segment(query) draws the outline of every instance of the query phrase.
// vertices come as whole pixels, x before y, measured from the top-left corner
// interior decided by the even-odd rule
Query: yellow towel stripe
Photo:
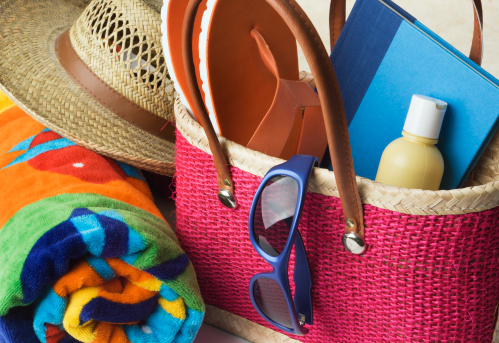
[[[66,332],[76,339],[82,342],[87,343],[93,342],[97,335],[95,328],[97,323],[92,320],[89,321],[80,326],[80,314],[84,306],[91,300],[98,296],[98,291],[97,287],[87,287],[79,290],[70,295],[68,305],[63,320],[63,325]]]
[[[159,304],[165,311],[169,313],[174,317],[181,320],[185,320],[186,316],[185,305],[183,299],[180,297],[173,301],[169,301],[163,298],[158,299]]]
[[[155,278],[152,278],[152,279],[145,281],[140,282],[130,281],[137,286],[148,290],[151,291],[159,292],[162,285],[162,282]]]
[[[7,110],[15,105],[4,93],[0,91],[0,113],[6,110]]]

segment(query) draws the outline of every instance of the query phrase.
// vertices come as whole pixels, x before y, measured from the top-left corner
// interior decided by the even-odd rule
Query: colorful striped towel
[[[202,322],[204,309],[192,264],[181,249],[173,232],[154,204],[151,193],[142,175],[137,169],[101,156],[81,147],[45,128],[0,94],[0,261],[0,342],[33,342],[56,343],[81,342],[192,342]]]

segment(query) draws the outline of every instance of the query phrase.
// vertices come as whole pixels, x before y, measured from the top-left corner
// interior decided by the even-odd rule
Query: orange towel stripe
[[[2,177],[6,179],[18,179],[20,175],[36,175],[36,179],[25,179],[30,187],[19,187],[19,182],[3,183],[2,196],[5,201],[0,201],[2,210],[0,214],[0,228],[4,225],[14,214],[22,208],[43,199],[59,195],[62,188],[65,193],[87,193],[98,194],[127,203],[145,210],[159,218],[163,218],[153,199],[146,183],[137,179],[129,178],[125,180],[116,180],[103,184],[98,184],[81,181],[70,175],[56,174],[50,171],[36,170],[27,163],[22,163],[2,170]],[[4,134],[0,143],[0,150],[4,152],[8,151],[23,140],[38,134],[44,129],[43,125],[36,122],[16,105],[0,113],[0,132],[17,132],[11,136]],[[0,154],[0,168],[7,165],[25,151]],[[54,177],[57,177],[58,187],[54,187]],[[8,201],[14,197],[17,201]]]
[[[97,335],[95,339],[94,339],[92,343],[102,343],[106,342],[113,343],[130,343],[127,337],[122,328],[118,326],[113,324],[100,322],[96,328]]]
[[[104,260],[113,268],[116,274],[124,277],[137,284],[140,284],[149,282],[153,282],[155,279],[152,275],[139,269],[135,268],[129,264],[117,258],[109,258]]]
[[[87,262],[83,261],[76,266],[69,272],[63,276],[55,283],[54,288],[55,293],[61,297],[66,298],[70,294],[84,287],[91,287],[101,285],[104,281],[90,266]]]
[[[115,289],[111,289],[104,287],[99,287],[98,292],[98,296],[99,296],[116,303],[135,304],[148,299],[158,294],[158,292],[154,292],[137,286],[127,280],[124,280],[124,285],[121,284],[118,279],[114,279],[120,283],[120,288],[116,293]]]

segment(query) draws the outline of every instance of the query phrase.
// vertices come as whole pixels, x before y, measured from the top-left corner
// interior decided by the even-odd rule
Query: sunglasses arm
[[[294,270],[295,292],[294,300],[296,309],[299,314],[305,315],[305,322],[311,326],[313,323],[312,310],[311,289],[312,283],[310,270],[304,244],[299,231],[297,229],[297,233],[295,237],[295,266]]]

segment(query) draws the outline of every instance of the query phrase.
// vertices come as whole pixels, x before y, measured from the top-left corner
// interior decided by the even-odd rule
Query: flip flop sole
[[[188,89],[182,56],[182,26],[186,10],[189,0],[164,0],[161,14],[162,22],[162,41],[166,63],[171,79],[174,83],[174,87],[179,96],[182,103],[188,110],[192,117],[196,117],[192,110],[193,106],[192,97]],[[196,69],[197,79],[200,80],[199,71],[198,67],[200,63],[198,49],[198,43],[201,30],[201,24],[202,14],[206,8],[206,0],[203,0],[200,4],[194,25],[193,39],[192,43]],[[200,88],[202,83],[198,81]]]
[[[202,30],[199,39],[200,71],[206,106],[214,127],[218,127],[222,136],[243,145],[247,144],[271,105],[275,94],[277,82],[276,78],[266,67],[260,56],[257,45],[249,32],[255,27],[263,35],[274,55],[281,77],[290,80],[298,80],[298,62],[296,42],[291,32],[276,11],[264,0],[208,0],[201,24]]]

